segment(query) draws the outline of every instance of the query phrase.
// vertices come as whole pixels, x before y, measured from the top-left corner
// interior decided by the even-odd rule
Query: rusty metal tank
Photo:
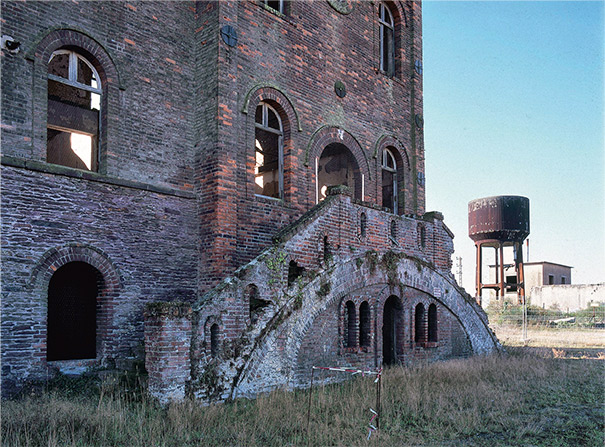
[[[491,240],[503,242],[521,242],[528,236],[530,231],[529,220],[529,199],[521,196],[494,196],[470,201],[468,205],[469,227],[469,237],[476,242]]]

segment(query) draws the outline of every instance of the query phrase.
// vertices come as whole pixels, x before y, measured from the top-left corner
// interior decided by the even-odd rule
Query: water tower
[[[469,237],[475,242],[476,250],[476,297],[480,304],[483,289],[491,289],[496,290],[497,295],[501,300],[505,294],[506,287],[516,286],[518,300],[519,304],[523,303],[525,295],[522,246],[524,240],[529,234],[529,199],[521,196],[496,196],[473,200],[468,204],[469,222]],[[482,273],[483,259],[483,249],[495,249],[495,283],[483,283]],[[506,246],[513,246],[513,259],[516,275],[516,284],[505,281],[504,273],[505,269],[504,250]]]

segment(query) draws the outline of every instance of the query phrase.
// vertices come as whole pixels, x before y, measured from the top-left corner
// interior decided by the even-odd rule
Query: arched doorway
[[[97,298],[102,285],[103,278],[100,272],[89,264],[84,262],[77,261],[65,264],[54,273],[50,280],[48,288],[47,356],[47,360],[96,359],[97,313]]]
[[[402,307],[398,297],[392,295],[387,300],[384,305],[382,333],[383,341],[383,365],[392,365],[398,363],[398,355],[401,349],[401,313]]]
[[[358,164],[353,155],[345,145],[338,143],[331,143],[325,147],[318,161],[317,170],[317,194],[318,202],[326,198],[328,186],[341,185],[347,186],[352,190],[353,198],[362,199],[362,178]]]

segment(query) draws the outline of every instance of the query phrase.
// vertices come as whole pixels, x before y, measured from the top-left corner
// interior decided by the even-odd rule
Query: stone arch
[[[301,345],[307,339],[316,319],[330,307],[336,305],[348,296],[355,296],[355,291],[374,286],[374,296],[383,296],[397,295],[387,272],[380,268],[370,271],[370,266],[365,264],[360,267],[356,265],[355,259],[335,265],[333,270],[321,273],[305,287],[310,299],[305,299],[286,324],[282,324],[278,330],[268,331],[262,340],[258,341],[241,373],[234,383],[235,393],[249,393],[254,394],[258,392],[258,377],[249,374],[253,371],[273,371],[262,383],[266,390],[278,385],[287,383],[295,387],[304,385],[296,375]],[[500,345],[489,328],[487,319],[481,308],[462,290],[458,288],[453,279],[440,274],[436,269],[426,266],[419,272],[413,259],[403,258],[398,264],[395,281],[411,289],[415,289],[427,295],[429,300],[434,300],[441,308],[451,312],[460,324],[467,337],[473,353],[482,355],[498,352]],[[322,285],[330,282],[330,292],[318,302],[318,292]],[[284,351],[277,352],[269,347],[278,339],[283,340]],[[277,360],[284,366],[278,373],[273,366]],[[383,300],[378,300],[370,306],[380,306]]]
[[[48,312],[49,287],[53,275],[62,267],[75,262],[82,262],[97,270],[102,280],[99,284],[96,322],[97,328],[97,360],[110,356],[113,347],[117,342],[112,340],[107,336],[114,328],[113,316],[114,317],[112,302],[116,300],[122,289],[122,281],[118,272],[109,257],[101,250],[95,247],[78,244],[69,244],[64,246],[53,248],[44,253],[32,270],[28,284],[29,288],[33,289],[35,296],[39,297],[42,307]]]
[[[120,74],[114,61],[109,52],[94,37],[82,30],[70,26],[52,28],[45,31],[27,53],[26,58],[34,62],[33,73],[33,108],[38,112],[34,114],[33,126],[34,134],[33,147],[35,156],[42,160],[46,160],[48,103],[47,99],[48,85],[48,63],[53,52],[60,49],[67,49],[75,51],[85,57],[99,74],[100,81],[103,92],[100,105],[101,110],[99,126],[98,163],[98,172],[106,175],[108,168],[108,141],[113,134],[113,124],[117,122],[119,105],[118,90],[124,88]]]

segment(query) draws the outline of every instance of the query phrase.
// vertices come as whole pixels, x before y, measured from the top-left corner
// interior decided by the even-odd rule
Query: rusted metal
[[[503,242],[523,241],[529,234],[529,198],[518,196],[495,196],[486,198],[474,200],[468,203],[469,217],[469,236],[474,242],[493,240]]]
[[[477,300],[480,304],[483,289],[495,289],[498,297],[502,299],[505,295],[506,282],[504,275],[505,264],[504,259],[504,246],[513,246],[515,270],[517,278],[517,285],[518,302],[522,303],[525,296],[523,264],[522,247],[523,242],[529,234],[529,199],[521,196],[494,196],[471,201],[468,205],[469,217],[469,236],[475,243],[477,253],[476,262],[476,294]],[[495,251],[495,284],[482,283],[482,248],[493,247]]]

